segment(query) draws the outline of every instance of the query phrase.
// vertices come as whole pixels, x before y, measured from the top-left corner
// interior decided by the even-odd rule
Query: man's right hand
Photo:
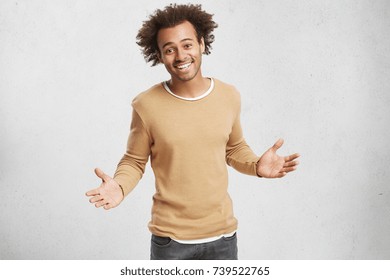
[[[117,206],[122,202],[124,198],[122,189],[116,181],[107,175],[100,169],[96,168],[95,172],[98,177],[102,179],[102,184],[98,188],[88,191],[85,195],[90,197],[90,203],[95,203],[96,208],[102,207],[106,210],[113,208]]]

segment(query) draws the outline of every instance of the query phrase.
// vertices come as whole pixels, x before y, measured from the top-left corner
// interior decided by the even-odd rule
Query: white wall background
[[[204,59],[204,74],[232,83],[242,92],[242,123],[247,141],[259,155],[281,136],[286,140],[280,154],[300,152],[302,156],[299,170],[280,180],[268,180],[245,176],[230,169],[230,189],[239,223],[239,258],[244,259],[390,259],[390,253],[389,125],[390,115],[390,2],[385,0],[258,1],[199,1],[207,11],[213,13],[220,26],[215,32],[216,39],[212,54]],[[130,103],[134,96],[156,83],[169,78],[163,66],[152,68],[145,63],[135,40],[138,29],[151,12],[166,5],[171,1],[43,1],[1,0],[0,5],[0,246],[0,259],[149,259],[149,235],[147,227],[154,188],[154,180],[150,167],[138,186],[119,207],[108,212],[90,205],[84,193],[100,184],[92,170],[98,166],[111,175],[125,150],[131,112]]]

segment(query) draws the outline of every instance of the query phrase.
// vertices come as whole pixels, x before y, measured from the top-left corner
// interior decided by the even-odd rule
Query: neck
[[[195,98],[203,94],[207,91],[210,86],[210,79],[200,76],[195,78],[188,81],[184,81],[172,78],[168,83],[168,85],[171,91],[175,94],[182,97],[189,98]]]

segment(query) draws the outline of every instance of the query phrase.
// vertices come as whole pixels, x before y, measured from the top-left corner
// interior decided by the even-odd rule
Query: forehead
[[[179,24],[173,27],[165,28],[160,29],[157,35],[157,42],[159,47],[166,45],[168,43],[177,44],[181,42],[182,40],[187,39],[191,39],[196,40],[197,38],[197,34],[195,29],[191,23],[187,21],[184,22]]]

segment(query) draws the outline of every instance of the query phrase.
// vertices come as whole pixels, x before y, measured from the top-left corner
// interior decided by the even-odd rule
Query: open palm
[[[98,177],[102,179],[102,183],[98,188],[91,190],[86,193],[87,196],[91,197],[90,202],[95,204],[96,208],[102,207],[107,210],[115,207],[119,205],[123,200],[124,196],[121,188],[117,182],[101,170],[96,167],[95,172]]]
[[[257,163],[257,172],[258,176],[266,178],[280,178],[285,176],[289,172],[294,171],[299,163],[296,159],[300,156],[296,153],[289,156],[282,157],[276,154],[277,150],[283,145],[284,141],[280,138],[276,143],[263,154],[260,158]]]

